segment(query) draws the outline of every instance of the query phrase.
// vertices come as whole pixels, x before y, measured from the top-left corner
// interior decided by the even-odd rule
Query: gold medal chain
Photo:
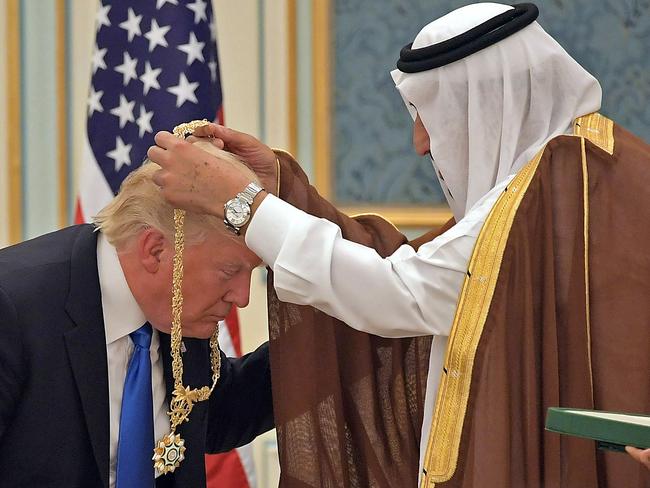
[[[217,383],[220,375],[221,358],[218,340],[219,328],[218,323],[209,341],[212,376],[212,385],[193,389],[189,386],[183,386],[183,366],[181,354],[182,336],[181,318],[183,303],[182,285],[183,277],[184,226],[185,210],[174,209],[174,250],[172,284],[172,315],[171,338],[172,373],[174,380],[174,389],[168,415],[170,416],[171,432],[155,444],[153,460],[155,468],[163,474],[174,471],[183,459],[185,450],[184,441],[176,432],[176,428],[184,422],[189,420],[189,415],[195,403],[209,398]],[[197,127],[206,124],[205,120],[182,124],[174,129],[174,134],[183,138]]]
[[[171,336],[172,372],[174,380],[173,398],[170,404],[170,415],[171,431],[175,432],[176,427],[188,419],[194,403],[208,399],[214,388],[219,378],[221,357],[219,352],[218,337],[219,329],[218,324],[210,339],[212,380],[212,385],[193,389],[183,386],[183,366],[181,354],[182,331],[181,322],[181,317],[183,301],[182,290],[183,271],[184,227],[185,210],[174,209],[174,218],[175,233],[174,244],[175,249],[173,269],[172,327]]]

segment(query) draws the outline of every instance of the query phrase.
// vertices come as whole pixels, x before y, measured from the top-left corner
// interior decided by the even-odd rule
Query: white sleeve
[[[340,228],[331,222],[310,215],[269,194],[256,210],[246,233],[246,244],[274,271],[274,286],[281,301],[312,306],[345,322],[357,330],[385,337],[403,337],[425,335],[449,335],[459,295],[476,238],[491,206],[470,213],[446,233],[420,247],[418,252],[408,245],[403,245],[387,258],[381,258],[375,250],[342,238]]]

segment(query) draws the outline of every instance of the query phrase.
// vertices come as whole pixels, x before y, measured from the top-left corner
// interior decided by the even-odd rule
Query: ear
[[[137,249],[138,257],[144,269],[149,273],[154,274],[158,272],[165,257],[165,252],[168,247],[168,242],[163,233],[158,230],[153,228],[143,230],[137,240]]]

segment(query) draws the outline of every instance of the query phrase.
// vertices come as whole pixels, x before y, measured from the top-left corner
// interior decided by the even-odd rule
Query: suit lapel
[[[185,441],[187,449],[186,458],[174,474],[176,486],[205,486],[205,463],[204,459],[207,422],[207,400],[194,405],[188,422],[183,423],[177,430]],[[183,385],[189,385],[193,388],[211,384],[211,373],[209,355],[209,345],[207,340],[190,339],[184,338],[183,341],[186,347],[186,352],[182,353],[183,363]],[[167,396],[169,402],[174,386],[174,382],[171,365],[170,336],[165,334],[160,334],[160,342],[163,355],[164,374],[167,388]]]
[[[166,398],[169,405],[171,398],[171,394],[173,390],[173,380],[171,364],[170,345],[170,335],[160,332],[159,333],[160,352],[163,362],[163,372],[166,388]]]
[[[65,333],[65,341],[73,373],[79,393],[92,448],[104,486],[108,487],[109,467],[109,434],[108,375],[105,335],[96,254],[97,234],[93,232],[93,226],[87,225],[79,234],[72,250],[71,262],[70,291],[66,304],[66,310],[76,327]]]

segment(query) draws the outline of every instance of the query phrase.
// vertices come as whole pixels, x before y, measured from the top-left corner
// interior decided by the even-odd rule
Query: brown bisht
[[[386,339],[357,331],[313,308],[280,302],[275,294],[270,273],[268,288],[270,348],[275,421],[277,429],[282,488],[325,487],[376,487],[380,488],[416,486],[419,457],[419,447],[431,338]],[[368,215],[352,219],[338,212],[311,187],[299,166],[287,153],[276,151],[280,164],[280,181],[279,196],[286,201],[314,215],[325,218],[339,225],[345,238],[373,248],[382,256],[389,255],[407,240],[393,225],[377,216]],[[432,233],[411,245],[429,241],[438,232]]]
[[[517,175],[494,207],[477,240],[450,337],[424,464],[423,487],[450,488],[498,487],[577,488],[650,488],[650,474],[626,454],[598,451],[594,441],[544,432],[545,409],[554,406],[650,413],[650,162],[650,146],[597,113],[576,120],[575,135],[553,138],[539,155]]]

